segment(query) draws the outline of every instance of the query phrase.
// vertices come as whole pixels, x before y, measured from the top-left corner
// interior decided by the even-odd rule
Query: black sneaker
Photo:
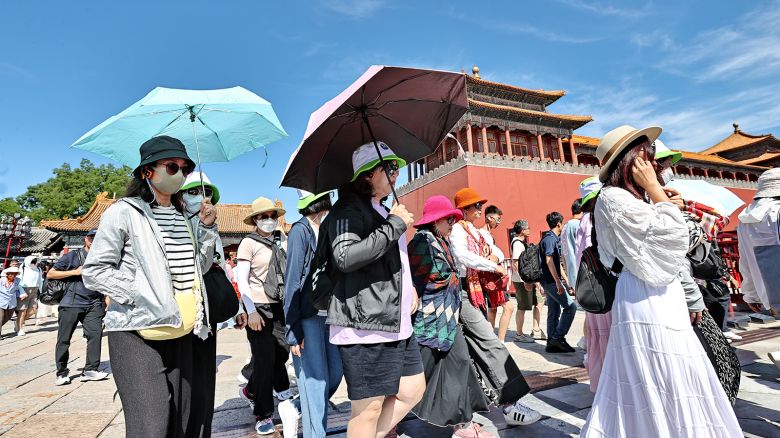
[[[545,349],[546,352],[551,353],[561,353],[565,352],[564,348],[560,341],[556,339],[548,339],[547,341],[547,345]]]
[[[565,339],[565,338],[559,340],[560,346],[564,353],[571,353],[577,351],[573,347],[569,345]]]

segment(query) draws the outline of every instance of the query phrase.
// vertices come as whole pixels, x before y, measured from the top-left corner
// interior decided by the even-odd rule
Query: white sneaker
[[[66,385],[71,383],[71,381],[70,377],[66,375],[67,376],[57,376],[55,381],[55,385],[57,386],[61,386]]]
[[[742,337],[731,331],[725,331],[727,332],[723,332],[724,337],[731,341],[739,341],[743,339]]]
[[[109,374],[105,372],[97,371],[84,371],[81,380],[84,381],[98,381],[107,379]]]
[[[301,414],[295,404],[293,399],[288,399],[278,404],[278,410],[283,428],[283,434],[284,438],[297,438],[298,434],[298,422],[301,416]]]
[[[775,366],[780,369],[780,350],[777,351],[768,353],[768,356]]]
[[[503,411],[505,419],[508,425],[513,426],[519,426],[528,425],[538,421],[541,417],[540,413],[525,405],[518,400],[517,402],[504,408]]]
[[[23,330],[19,330],[16,334],[16,336],[22,336],[26,335],[26,332]]]

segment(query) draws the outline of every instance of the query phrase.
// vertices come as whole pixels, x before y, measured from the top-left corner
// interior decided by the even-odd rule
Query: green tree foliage
[[[82,159],[78,168],[73,168],[67,163],[53,170],[53,177],[42,183],[29,186],[26,192],[16,198],[18,205],[35,221],[50,219],[60,219],[64,217],[77,217],[86,213],[94,202],[98,193],[106,191],[111,196],[115,193],[121,197],[130,180],[131,169],[127,166],[117,167],[111,164],[96,166],[88,159]]]
[[[18,203],[15,199],[8,197],[0,200],[0,215],[12,215],[16,213],[25,214],[24,210]]]

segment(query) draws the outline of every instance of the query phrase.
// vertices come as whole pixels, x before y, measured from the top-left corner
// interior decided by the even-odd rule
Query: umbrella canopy
[[[185,90],[157,87],[143,98],[115,116],[111,117],[79,138],[71,147],[96,153],[133,168],[140,164],[139,148],[142,143],[155,136],[166,135],[179,139],[184,143],[190,156],[200,162],[228,162],[237,156],[288,136],[268,101],[241,87],[212,90]]]
[[[311,115],[303,141],[290,160],[280,185],[318,193],[334,189],[350,181],[353,175],[352,154],[357,147],[372,141],[384,141],[399,157],[411,163],[432,153],[468,108],[465,75],[461,73],[375,65],[371,67],[354,83]]]
[[[700,180],[674,179],[665,186],[671,188],[680,192],[683,199],[695,201],[713,208],[726,218],[745,203],[736,195],[725,187],[719,186]]]

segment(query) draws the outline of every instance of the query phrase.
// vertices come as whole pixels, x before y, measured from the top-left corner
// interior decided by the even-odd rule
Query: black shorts
[[[349,399],[353,401],[375,397],[396,395],[399,390],[400,377],[411,376],[424,373],[419,346],[413,333],[410,338],[405,340],[385,343],[371,344],[338,345],[342,362]]]

